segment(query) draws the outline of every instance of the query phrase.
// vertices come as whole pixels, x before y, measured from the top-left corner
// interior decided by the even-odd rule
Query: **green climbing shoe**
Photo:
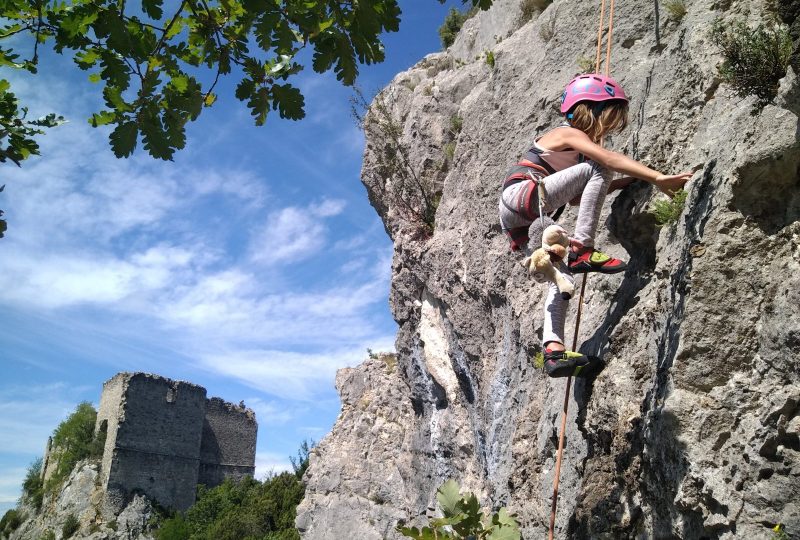
[[[548,375],[553,378],[571,376],[589,378],[595,377],[605,367],[605,363],[601,358],[570,351],[545,351],[544,356],[544,368]]]

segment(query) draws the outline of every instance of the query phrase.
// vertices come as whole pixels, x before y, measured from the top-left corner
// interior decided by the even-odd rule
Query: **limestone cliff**
[[[707,37],[715,18],[747,17],[754,23],[769,17],[766,1],[686,0],[687,15],[676,21],[657,2],[616,2],[612,73],[632,97],[630,127],[607,144],[666,173],[696,168],[683,214],[676,224],[658,229],[647,209],[658,195],[648,184],[637,184],[607,198],[597,242],[603,249],[631,262],[626,274],[589,277],[580,330],[580,349],[606,358],[608,366],[592,385],[578,380],[572,391],[557,524],[559,538],[769,538],[771,526],[782,522],[792,538],[800,536],[800,204],[797,85],[790,71],[777,102],[753,114],[755,98],[739,99],[716,75],[721,59]],[[305,497],[297,521],[305,539],[398,538],[392,527],[400,517],[422,520],[438,486],[451,476],[478,494],[487,506],[507,506],[521,517],[525,538],[543,538],[549,515],[557,437],[565,380],[550,380],[529,361],[539,347],[544,288],[527,277],[499,231],[496,214],[499,185],[507,168],[530,144],[536,133],[558,123],[557,101],[565,84],[579,71],[578,58],[594,58],[599,1],[557,0],[525,22],[519,1],[504,0],[468,21],[449,51],[430,55],[394,80],[379,96],[379,106],[397,123],[410,167],[442,188],[431,236],[414,226],[390,194],[392,178],[382,169],[386,141],[368,138],[363,167],[364,183],[395,244],[390,304],[399,327],[396,364],[378,358],[337,375],[343,410],[331,434],[312,453]],[[573,300],[567,338],[571,341],[577,300]],[[560,219],[568,229],[574,224],[575,208]]]

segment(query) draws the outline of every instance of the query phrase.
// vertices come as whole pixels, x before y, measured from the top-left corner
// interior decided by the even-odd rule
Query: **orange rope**
[[[600,73],[600,64],[602,37],[602,31],[604,24],[605,8],[605,4],[606,0],[602,0],[601,5],[600,14],[600,18],[598,26],[597,48],[596,55],[595,69],[595,73]]]
[[[606,64],[605,75],[609,76],[610,72],[611,62],[611,49],[613,33],[614,9],[614,0],[610,0],[609,22],[608,31],[607,43],[606,58]]]
[[[572,375],[567,380],[563,409],[558,451],[555,472],[553,500],[552,498],[549,532],[549,540],[553,540],[555,524],[561,465],[562,461],[569,402],[569,394],[571,385]],[[586,283],[588,274],[584,274],[579,297],[579,303],[573,340],[572,351],[577,350],[578,336]]]
[[[570,375],[567,380],[565,393],[559,442],[555,471],[553,497],[551,507],[551,513],[549,527],[549,540],[554,540],[554,534],[561,466],[562,462],[569,402],[569,395],[572,379]],[[615,0],[609,0],[608,38],[607,38],[605,75],[609,77],[611,65],[611,47],[613,35],[614,5]],[[606,0],[601,0],[600,19],[598,27],[597,49],[595,65],[595,72],[600,73],[600,58],[602,47],[602,33],[604,24]],[[587,275],[584,276],[579,297],[579,303],[573,340],[572,351],[577,350],[579,332]]]

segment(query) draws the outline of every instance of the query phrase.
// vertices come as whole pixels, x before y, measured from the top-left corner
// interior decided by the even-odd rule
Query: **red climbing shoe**
[[[580,252],[570,251],[569,256],[569,269],[573,274],[593,272],[599,272],[609,274],[621,272],[627,268],[627,264],[623,261],[619,260],[592,248],[583,248]]]

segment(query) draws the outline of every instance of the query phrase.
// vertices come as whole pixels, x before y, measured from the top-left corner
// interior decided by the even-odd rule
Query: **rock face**
[[[748,15],[753,22],[770,17],[766,1],[686,0],[687,14],[678,21],[649,1],[616,3],[611,72],[632,97],[630,126],[606,145],[666,173],[698,169],[688,186],[688,199],[678,222],[659,229],[648,209],[659,194],[647,184],[639,183],[607,198],[596,243],[608,253],[631,261],[627,273],[588,278],[578,341],[580,350],[603,356],[609,365],[593,384],[577,381],[571,390],[557,520],[558,538],[766,538],[779,522],[793,538],[800,535],[800,187],[796,78],[790,73],[775,104],[754,112],[755,99],[737,97],[717,76],[719,57],[707,38],[714,19]],[[396,365],[376,359],[338,374],[337,383],[344,408],[331,434],[312,452],[306,494],[297,523],[305,539],[399,538],[393,527],[399,517],[421,524],[438,486],[451,477],[476,493],[487,507],[507,506],[519,515],[525,539],[546,535],[565,381],[548,379],[529,362],[540,346],[544,289],[524,273],[497,225],[497,195],[506,169],[528,148],[536,134],[559,123],[558,98],[583,58],[594,58],[599,2],[557,0],[527,22],[520,20],[522,2],[503,2],[467,21],[451,50],[429,56],[393,81],[376,99],[367,120],[382,117],[397,130],[369,130],[362,178],[395,246],[390,304],[398,326]],[[400,148],[411,175],[442,191],[431,235],[396,195],[404,185],[384,165],[391,145]],[[559,222],[571,230],[577,212],[572,207]],[[575,328],[577,299],[572,301],[567,341]]]
[[[10,535],[9,540],[37,540],[49,538],[61,539],[63,528],[68,516],[73,516],[79,522],[79,528],[71,538],[91,540],[153,540],[150,531],[150,520],[154,513],[151,503],[143,495],[134,495],[128,504],[119,514],[110,519],[102,516],[101,507],[105,494],[104,490],[100,485],[100,464],[96,461],[83,461],[77,464],[69,478],[56,496],[46,495],[42,512],[36,513],[35,509],[26,503],[17,508],[22,514],[31,518],[24,521],[20,527]]]

